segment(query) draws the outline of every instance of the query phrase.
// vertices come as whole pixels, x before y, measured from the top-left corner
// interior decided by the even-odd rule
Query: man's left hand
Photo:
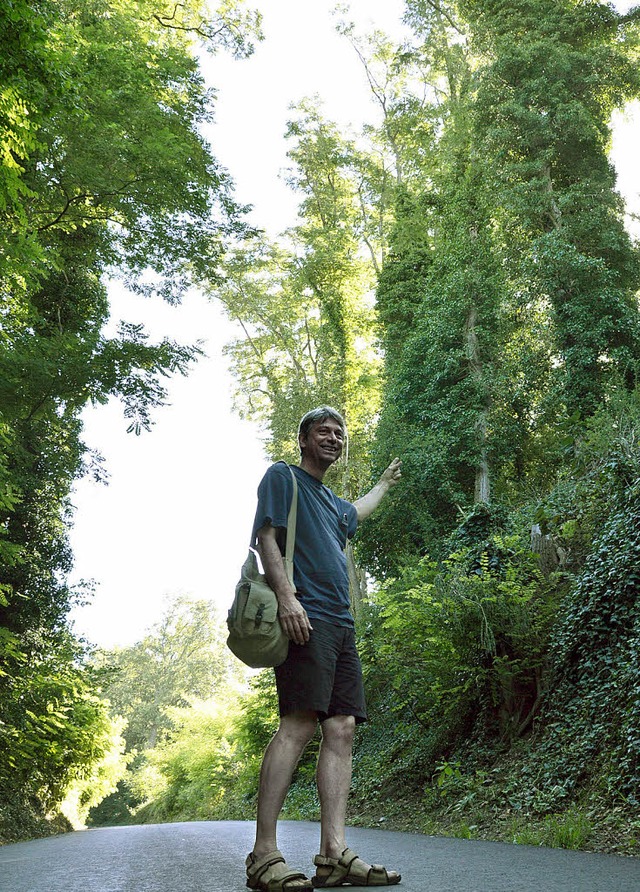
[[[397,457],[395,457],[387,468],[383,473],[381,477],[381,481],[386,483],[390,488],[398,484],[401,478],[401,473],[402,461]]]

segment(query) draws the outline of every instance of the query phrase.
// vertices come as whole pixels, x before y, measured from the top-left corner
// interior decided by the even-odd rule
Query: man
[[[247,886],[267,892],[293,892],[345,885],[396,885],[401,876],[378,865],[370,866],[347,847],[345,836],[346,807],[351,778],[352,746],[356,723],[366,720],[362,673],[355,647],[354,623],[350,610],[349,586],[344,548],[355,532],[358,522],[369,516],[400,478],[401,461],[394,459],[370,492],[352,504],[339,498],[321,482],[327,470],[342,454],[346,436],[345,422],[336,410],[324,405],[307,413],[299,424],[298,439],[301,455],[300,467],[293,467],[298,485],[298,507],[294,562],[295,590],[287,579],[282,556],[293,483],[288,467],[283,462],[271,466],[260,484],[253,533],[268,581],[277,595],[280,622],[290,641],[288,659],[275,670],[280,712],[280,727],[266,750],[261,771],[255,845],[247,860]],[[320,854],[314,859],[316,873],[312,881],[288,867],[276,844],[277,821],[299,759],[320,722],[323,736],[316,771],[321,810]]]

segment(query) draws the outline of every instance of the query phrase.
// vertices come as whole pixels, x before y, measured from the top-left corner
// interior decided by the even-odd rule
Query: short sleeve
[[[293,484],[291,474],[287,464],[283,462],[278,462],[270,467],[265,474],[258,487],[258,503],[252,531],[251,544],[255,545],[258,531],[263,527],[268,525],[286,530],[289,510],[293,494]]]

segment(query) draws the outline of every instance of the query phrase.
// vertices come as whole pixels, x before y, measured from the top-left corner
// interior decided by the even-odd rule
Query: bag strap
[[[296,477],[291,467],[287,465],[291,474],[293,482],[293,496],[288,516],[285,554],[284,561],[286,574],[292,586],[295,587],[293,582],[294,572],[294,554],[296,531],[297,516],[298,486]]]

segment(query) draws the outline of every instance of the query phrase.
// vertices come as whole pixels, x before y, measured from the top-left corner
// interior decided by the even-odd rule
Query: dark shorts
[[[311,619],[313,629],[308,643],[303,646],[290,642],[287,660],[275,669],[280,716],[299,711],[315,711],[320,721],[335,715],[354,715],[358,724],[367,720],[361,664],[355,646],[355,630],[351,627],[337,626],[323,621]]]

